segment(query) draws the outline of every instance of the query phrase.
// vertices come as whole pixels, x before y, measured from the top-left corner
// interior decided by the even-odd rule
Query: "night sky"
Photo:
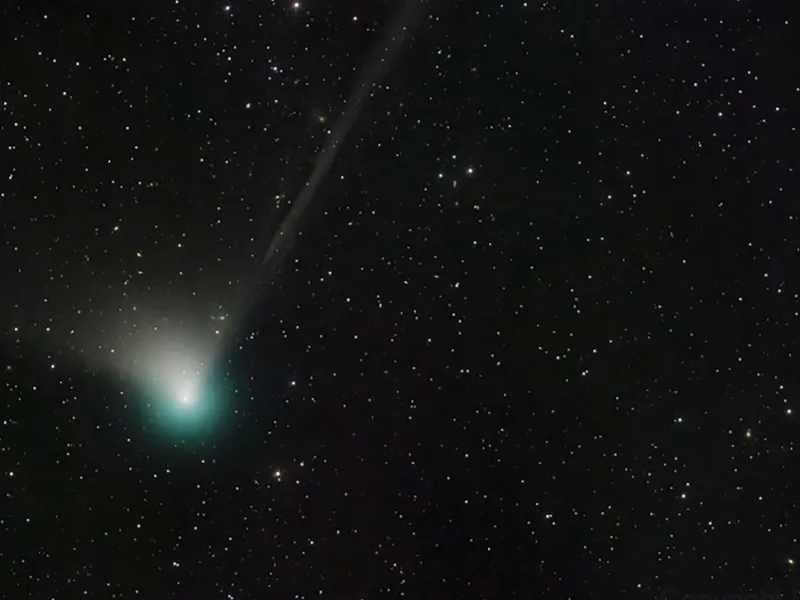
[[[800,449],[795,442],[800,411],[800,31],[790,3],[747,0],[601,2],[385,0],[141,0],[12,1],[0,7],[0,366],[0,599],[447,599],[720,598],[749,591],[787,599],[800,589]]]

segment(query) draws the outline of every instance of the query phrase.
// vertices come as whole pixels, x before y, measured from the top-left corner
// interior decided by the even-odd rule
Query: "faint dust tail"
[[[374,87],[387,72],[423,13],[424,0],[405,0],[401,9],[394,17],[379,44],[374,48],[344,106],[344,111],[336,122],[323,148],[317,157],[311,175],[273,236],[265,252],[257,280],[237,312],[232,329],[227,331],[228,343],[237,333],[238,328],[247,316],[262,290],[272,282],[289,253],[297,235],[298,226],[312,202],[317,191],[334,163],[338,153]]]
[[[351,92],[346,102],[343,114],[336,123],[326,143],[317,158],[311,176],[294,202],[289,212],[271,241],[263,259],[262,266],[266,266],[271,260],[275,263],[269,271],[272,275],[278,270],[294,239],[298,225],[312,201],[317,190],[333,164],[338,152],[361,111],[373,87],[387,71],[398,54],[416,19],[420,12],[421,5],[420,0],[406,0],[404,6],[394,19],[381,44],[373,52],[362,72],[355,87]]]

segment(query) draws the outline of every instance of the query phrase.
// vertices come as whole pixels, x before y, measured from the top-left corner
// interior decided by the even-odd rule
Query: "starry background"
[[[397,57],[383,69],[300,226],[290,254],[274,277],[263,279],[262,254],[297,196],[375,49],[384,45],[401,3],[315,0],[120,2],[31,0],[0,8],[0,180],[2,379],[0,402],[0,598],[337,598],[678,598],[707,594],[799,591],[797,410],[800,283],[798,102],[800,98],[800,42],[789,4],[743,1],[591,3],[432,1],[417,4]],[[206,427],[164,428],[145,382],[158,364],[169,370],[186,354],[211,372],[218,418]]]

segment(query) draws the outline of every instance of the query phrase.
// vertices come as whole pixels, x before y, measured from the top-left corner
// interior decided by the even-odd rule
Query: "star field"
[[[0,208],[0,598],[197,599],[548,598],[789,598],[800,592],[798,429],[800,273],[800,63],[796,16],[783,4],[742,1],[603,3],[397,1],[335,3],[318,0],[118,2],[32,0],[0,7]]]

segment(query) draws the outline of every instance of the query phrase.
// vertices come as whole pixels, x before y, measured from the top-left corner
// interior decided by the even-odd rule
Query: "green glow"
[[[145,404],[150,414],[148,420],[149,424],[166,434],[185,439],[206,437],[216,431],[222,419],[225,402],[224,386],[220,382],[210,381],[202,381],[189,388],[154,386],[145,391]]]

